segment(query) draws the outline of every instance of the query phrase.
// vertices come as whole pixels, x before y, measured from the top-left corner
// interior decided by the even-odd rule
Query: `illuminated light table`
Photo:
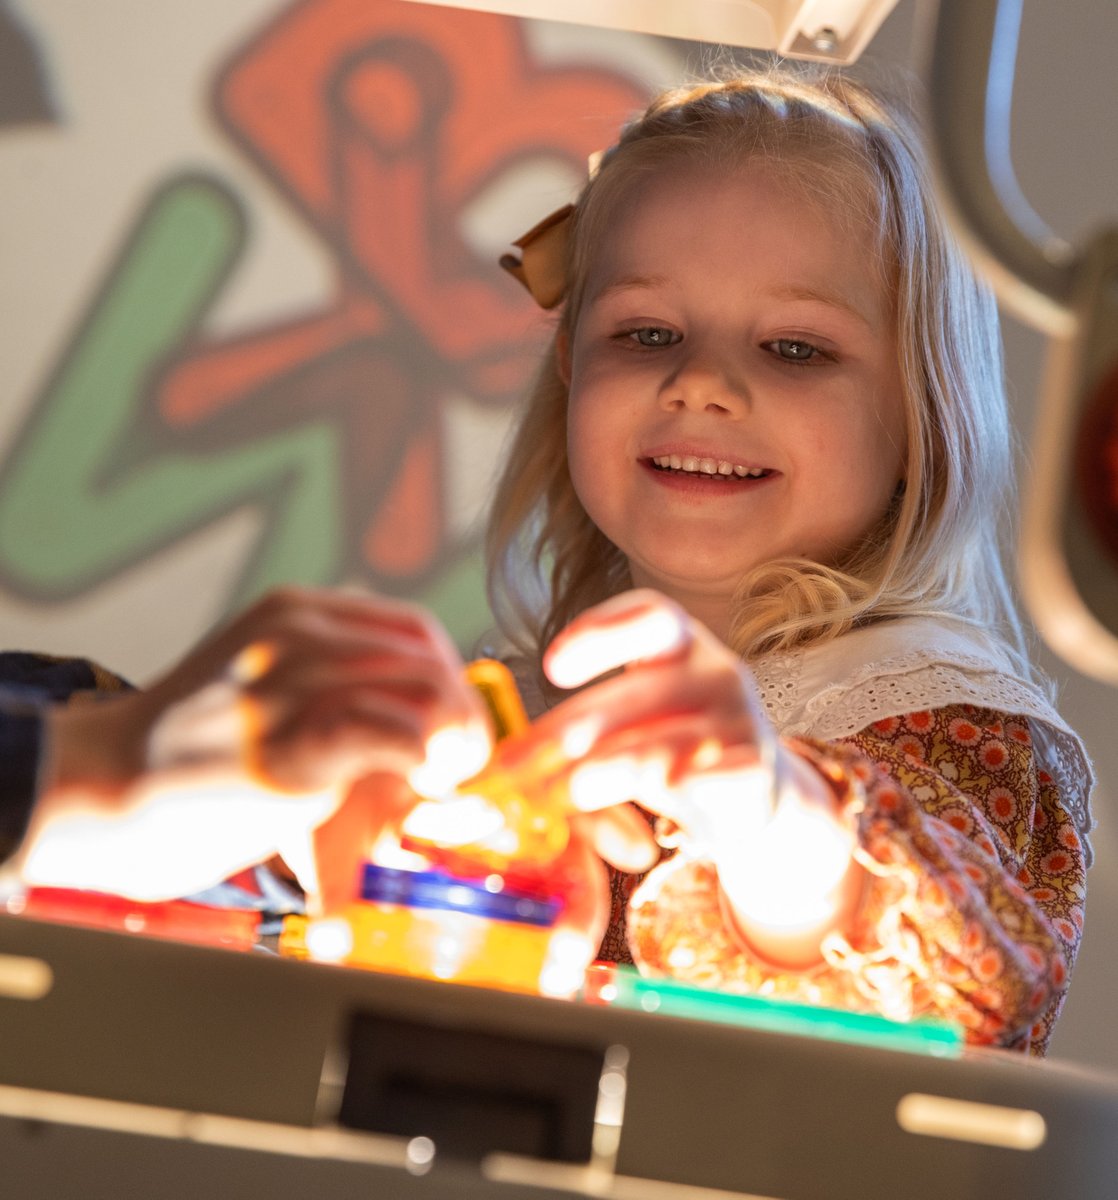
[[[1112,1200],[1118,1169],[1118,1080],[1084,1070],[997,1054],[952,1058],[615,1007],[557,1001],[65,926],[5,915],[0,918],[0,1152],[7,1194],[24,1198],[158,1196],[163,1200],[202,1196],[466,1198],[540,1200],[591,1194],[627,1200],[709,1200],[744,1195],[781,1200],[923,1200],[1011,1195],[1016,1200]]]

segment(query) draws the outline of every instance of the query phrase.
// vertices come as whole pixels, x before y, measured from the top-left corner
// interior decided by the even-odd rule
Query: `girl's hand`
[[[103,889],[149,900],[186,895],[280,851],[310,890],[319,890],[310,849],[311,831],[336,812],[353,781],[372,772],[393,780],[418,772],[442,772],[450,785],[471,774],[487,759],[491,744],[481,702],[462,679],[459,657],[441,627],[426,612],[394,601],[338,592],[285,589],[264,599],[199,648],[149,690],[52,712],[41,794],[17,868],[26,883]],[[339,860],[319,856],[323,875],[352,883],[354,864],[339,851]],[[373,807],[392,812],[394,799],[378,799]]]
[[[536,722],[535,736],[557,741],[575,763],[568,779],[572,805],[588,814],[631,799],[679,826],[694,852],[715,862],[732,922],[754,950],[782,966],[799,967],[818,960],[821,937],[836,927],[845,928],[853,919],[861,889],[861,871],[853,862],[854,834],[840,819],[830,787],[806,762],[782,747],[762,710],[746,667],[732,652],[670,600],[646,589],[620,595],[578,617],[550,646],[543,666],[558,686],[577,687],[619,667],[621,672],[577,694]]]

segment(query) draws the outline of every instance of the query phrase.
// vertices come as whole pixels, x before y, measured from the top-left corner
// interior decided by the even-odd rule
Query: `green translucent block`
[[[609,996],[609,985],[602,989],[602,997],[615,1006],[775,1032],[947,1057],[961,1057],[964,1044],[963,1030],[957,1024],[940,1018],[918,1018],[908,1022],[894,1021],[877,1015],[718,991],[664,979],[651,979],[640,976],[635,968],[619,965],[611,983],[617,995]]]

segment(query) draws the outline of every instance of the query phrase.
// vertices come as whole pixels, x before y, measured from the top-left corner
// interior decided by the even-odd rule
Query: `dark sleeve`
[[[1,651],[0,656],[0,699],[12,697],[16,700],[38,704],[67,702],[78,693],[112,693],[131,689],[131,685],[124,679],[89,659],[76,657],[61,658],[27,651]]]
[[[0,690],[0,864],[10,857],[24,836],[36,796],[37,777],[42,743],[42,714],[33,705],[17,700],[6,690]]]
[[[37,793],[37,779],[43,744],[43,710],[49,705],[67,702],[78,693],[109,693],[127,689],[129,684],[89,660],[78,658],[56,658],[32,652],[0,652],[0,864],[10,857],[24,836]]]

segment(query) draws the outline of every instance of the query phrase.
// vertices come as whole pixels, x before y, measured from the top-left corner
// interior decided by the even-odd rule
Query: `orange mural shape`
[[[305,0],[288,8],[234,55],[215,80],[217,118],[237,144],[304,219],[334,259],[338,295],[326,310],[215,345],[196,345],[164,372],[157,401],[164,422],[207,443],[233,427],[267,429],[309,419],[328,419],[339,424],[347,576],[400,586],[424,578],[450,546],[442,490],[442,405],[451,393],[485,404],[507,406],[523,391],[539,351],[540,326],[522,289],[470,247],[462,233],[463,212],[510,169],[542,155],[562,159],[583,171],[589,154],[607,143],[644,97],[631,79],[599,68],[544,67],[532,61],[520,23],[510,18],[393,0]]]

